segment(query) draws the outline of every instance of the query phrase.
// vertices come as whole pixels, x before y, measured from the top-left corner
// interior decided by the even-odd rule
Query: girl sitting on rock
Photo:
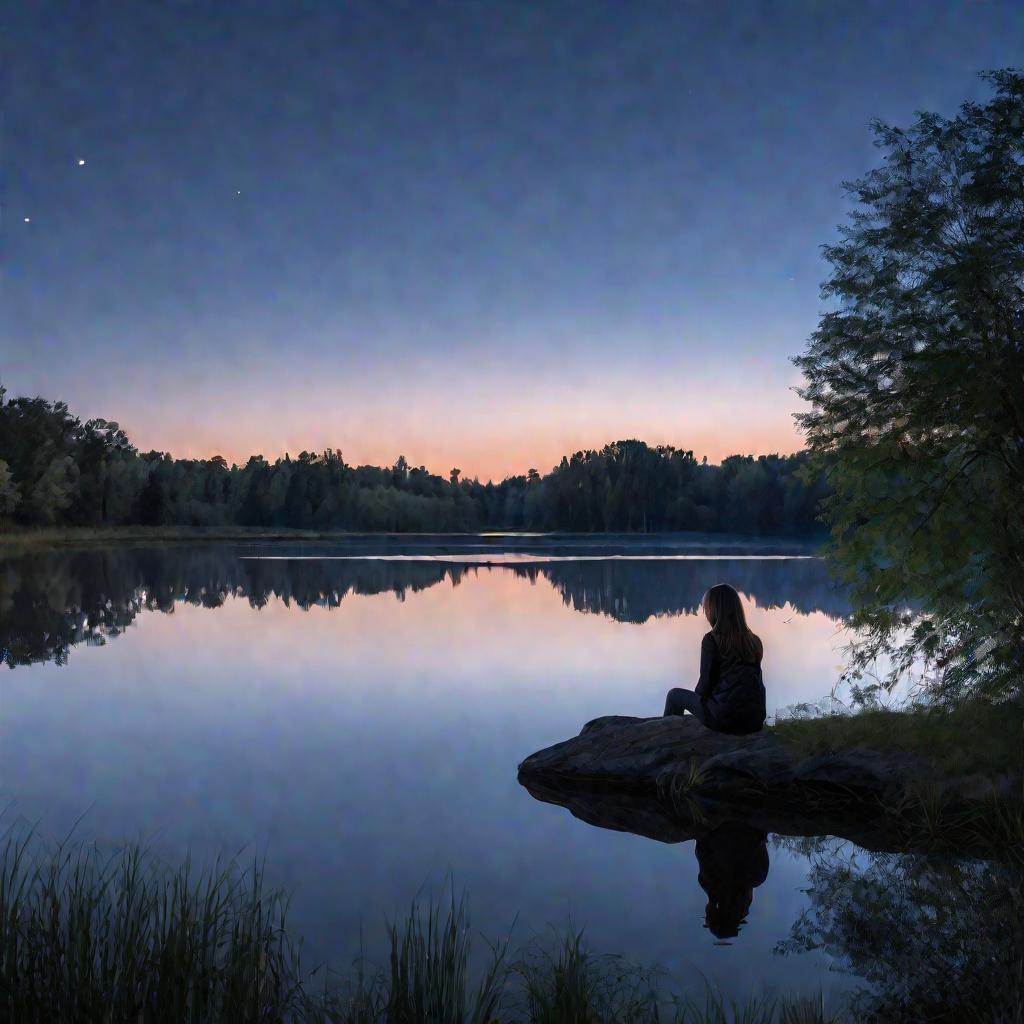
[[[747,626],[741,601],[738,592],[727,584],[717,584],[703,595],[702,608],[712,630],[703,637],[701,646],[700,677],[695,689],[673,688],[667,694],[664,715],[681,715],[688,711],[709,729],[732,734],[745,734],[760,731],[766,718],[766,700],[760,665],[763,653],[762,642]]]

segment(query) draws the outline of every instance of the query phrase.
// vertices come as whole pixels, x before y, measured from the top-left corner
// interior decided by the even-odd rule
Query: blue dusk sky
[[[0,379],[10,392],[65,399],[78,414],[116,419],[140,447],[199,457],[339,448],[350,462],[410,462],[487,478],[553,465],[562,453],[628,436],[693,449],[698,456],[797,450],[794,354],[802,349],[821,309],[822,254],[850,205],[840,186],[878,161],[868,124],[874,118],[906,125],[918,109],[945,112],[988,91],[977,72],[1024,63],[1024,2],[647,2],[411,1],[407,2],[45,2],[10,4],[5,14]]]

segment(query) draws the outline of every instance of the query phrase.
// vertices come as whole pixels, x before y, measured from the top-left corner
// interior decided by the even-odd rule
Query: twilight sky
[[[347,461],[391,464],[399,454],[442,473],[454,465],[482,478],[551,467],[562,453],[628,436],[677,445],[715,461],[728,454],[796,450],[793,354],[801,350],[820,310],[821,243],[830,240],[848,205],[839,185],[877,161],[867,123],[874,117],[905,124],[919,108],[951,113],[967,97],[986,94],[978,70],[1024,63],[1024,5],[1019,0],[754,2],[473,0],[209,2],[186,0],[60,3],[36,0],[6,10],[0,301],[0,378],[9,391],[65,399],[78,414],[118,420],[138,445],[201,458],[341,447]]]

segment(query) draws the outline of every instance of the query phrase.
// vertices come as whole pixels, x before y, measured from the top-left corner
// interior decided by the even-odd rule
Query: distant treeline
[[[464,531],[487,529],[642,532],[698,530],[771,534],[807,534],[822,529],[815,516],[826,489],[823,480],[806,477],[807,455],[730,456],[717,466],[695,458],[692,452],[630,439],[566,457],[545,476],[534,470],[495,483],[463,478],[456,468],[446,478],[409,465],[402,456],[389,468],[347,465],[340,451],[304,452],[270,462],[258,454],[239,467],[218,456],[205,460],[176,459],[157,451],[139,453],[115,422],[77,419],[64,403],[24,397],[7,400],[0,386],[0,523],[18,526],[238,526],[371,531]]]

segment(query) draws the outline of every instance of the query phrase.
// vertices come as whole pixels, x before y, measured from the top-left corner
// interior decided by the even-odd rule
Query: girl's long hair
[[[763,645],[758,636],[751,631],[747,625],[741,600],[736,590],[727,584],[716,584],[703,595],[702,606],[723,656],[734,654],[742,661],[759,664],[763,655]]]

